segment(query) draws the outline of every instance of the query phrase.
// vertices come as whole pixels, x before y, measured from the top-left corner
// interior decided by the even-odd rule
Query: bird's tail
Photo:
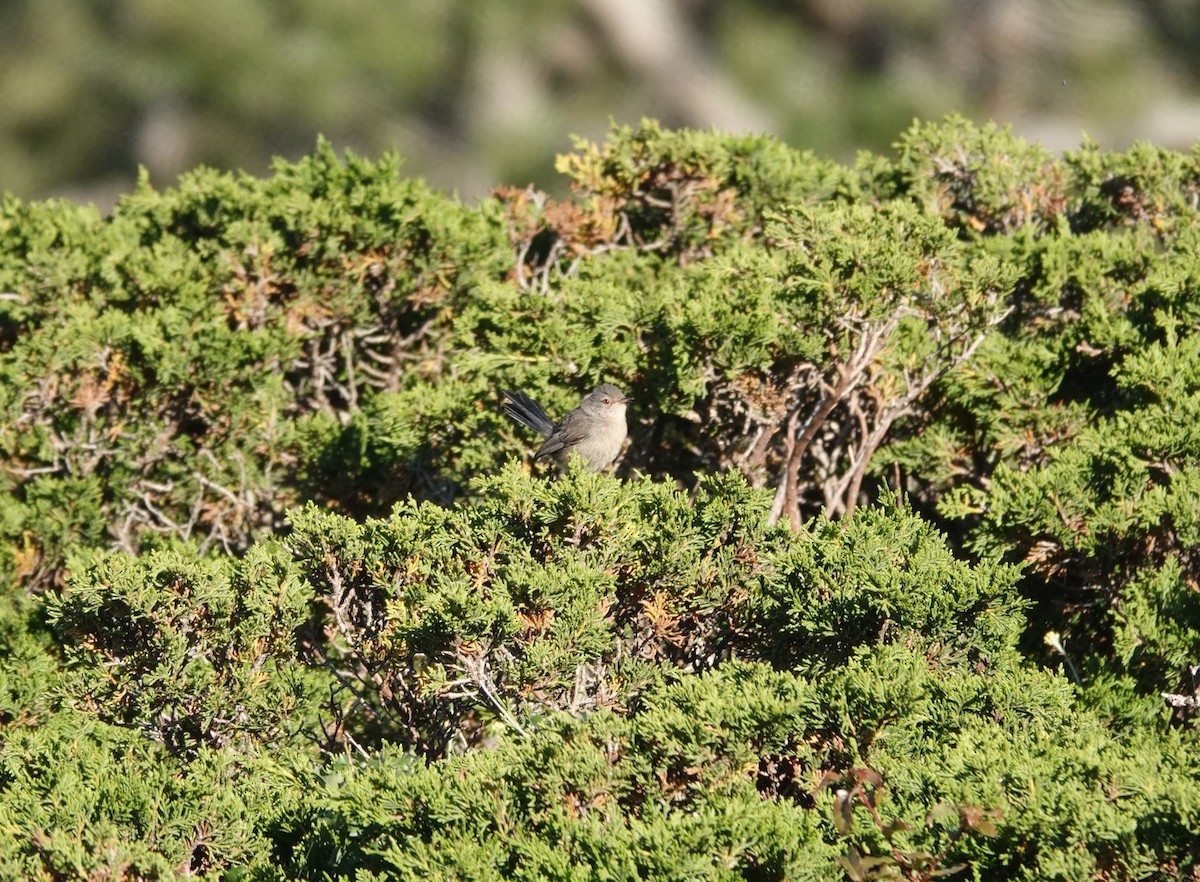
[[[523,392],[519,391],[514,392],[504,391],[503,393],[506,399],[505,408],[507,414],[514,420],[523,425],[536,431],[543,437],[547,437],[553,432],[555,425],[538,403]]]

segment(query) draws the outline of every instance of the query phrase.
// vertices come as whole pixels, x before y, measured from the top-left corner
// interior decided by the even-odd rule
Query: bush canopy
[[[399,159],[339,156],[328,142],[264,179],[200,169],[161,192],[145,180],[106,217],[76,203],[3,200],[0,229],[0,877],[39,879],[790,879],[1193,879],[1200,873],[1200,514],[1200,150],[1048,153],[1000,128],[952,118],[905,131],[892,153],[841,166],[767,138],[667,130],[649,120],[559,157],[569,199],[509,186],[470,206],[401,175]],[[505,418],[500,389],[524,389],[560,418],[600,381],[631,395],[630,439],[612,475],[526,465],[535,438]]]

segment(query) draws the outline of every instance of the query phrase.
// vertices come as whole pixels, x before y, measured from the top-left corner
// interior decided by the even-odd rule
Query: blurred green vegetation
[[[612,120],[627,124],[649,115],[669,125],[776,134],[793,145],[847,161],[856,149],[883,149],[914,117],[931,118],[950,112],[1013,123],[1017,132],[1059,150],[1077,143],[1084,129],[1104,147],[1123,148],[1139,137],[1181,149],[1200,135],[1200,105],[1189,98],[1200,72],[1200,5],[1172,0],[1112,0],[1048,4],[1033,0],[866,0],[852,4],[833,0],[689,0],[523,0],[501,4],[421,0],[248,0],[187,4],[164,0],[11,0],[0,7],[0,189],[25,198],[67,194],[107,207],[130,187],[141,165],[160,186],[198,164],[263,173],[274,154],[297,159],[321,132],[335,144],[373,156],[394,148],[408,160],[408,172],[473,198],[501,182],[556,187],[550,158],[568,147],[568,132],[598,139]]]

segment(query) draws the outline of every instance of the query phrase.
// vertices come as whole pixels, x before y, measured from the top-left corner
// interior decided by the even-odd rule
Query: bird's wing
[[[572,411],[554,430],[536,452],[534,458],[536,460],[544,456],[551,456],[561,451],[570,449],[580,442],[585,436],[585,419],[576,411]]]

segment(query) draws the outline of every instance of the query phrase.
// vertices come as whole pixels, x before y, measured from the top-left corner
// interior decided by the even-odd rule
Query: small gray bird
[[[613,462],[619,454],[627,433],[626,408],[628,400],[617,387],[607,383],[600,385],[582,399],[581,403],[556,425],[538,403],[523,392],[504,391],[506,412],[515,421],[536,431],[545,439],[534,455],[534,460],[547,456],[552,457],[561,469],[565,469],[573,451],[579,455],[589,471],[599,472]]]

